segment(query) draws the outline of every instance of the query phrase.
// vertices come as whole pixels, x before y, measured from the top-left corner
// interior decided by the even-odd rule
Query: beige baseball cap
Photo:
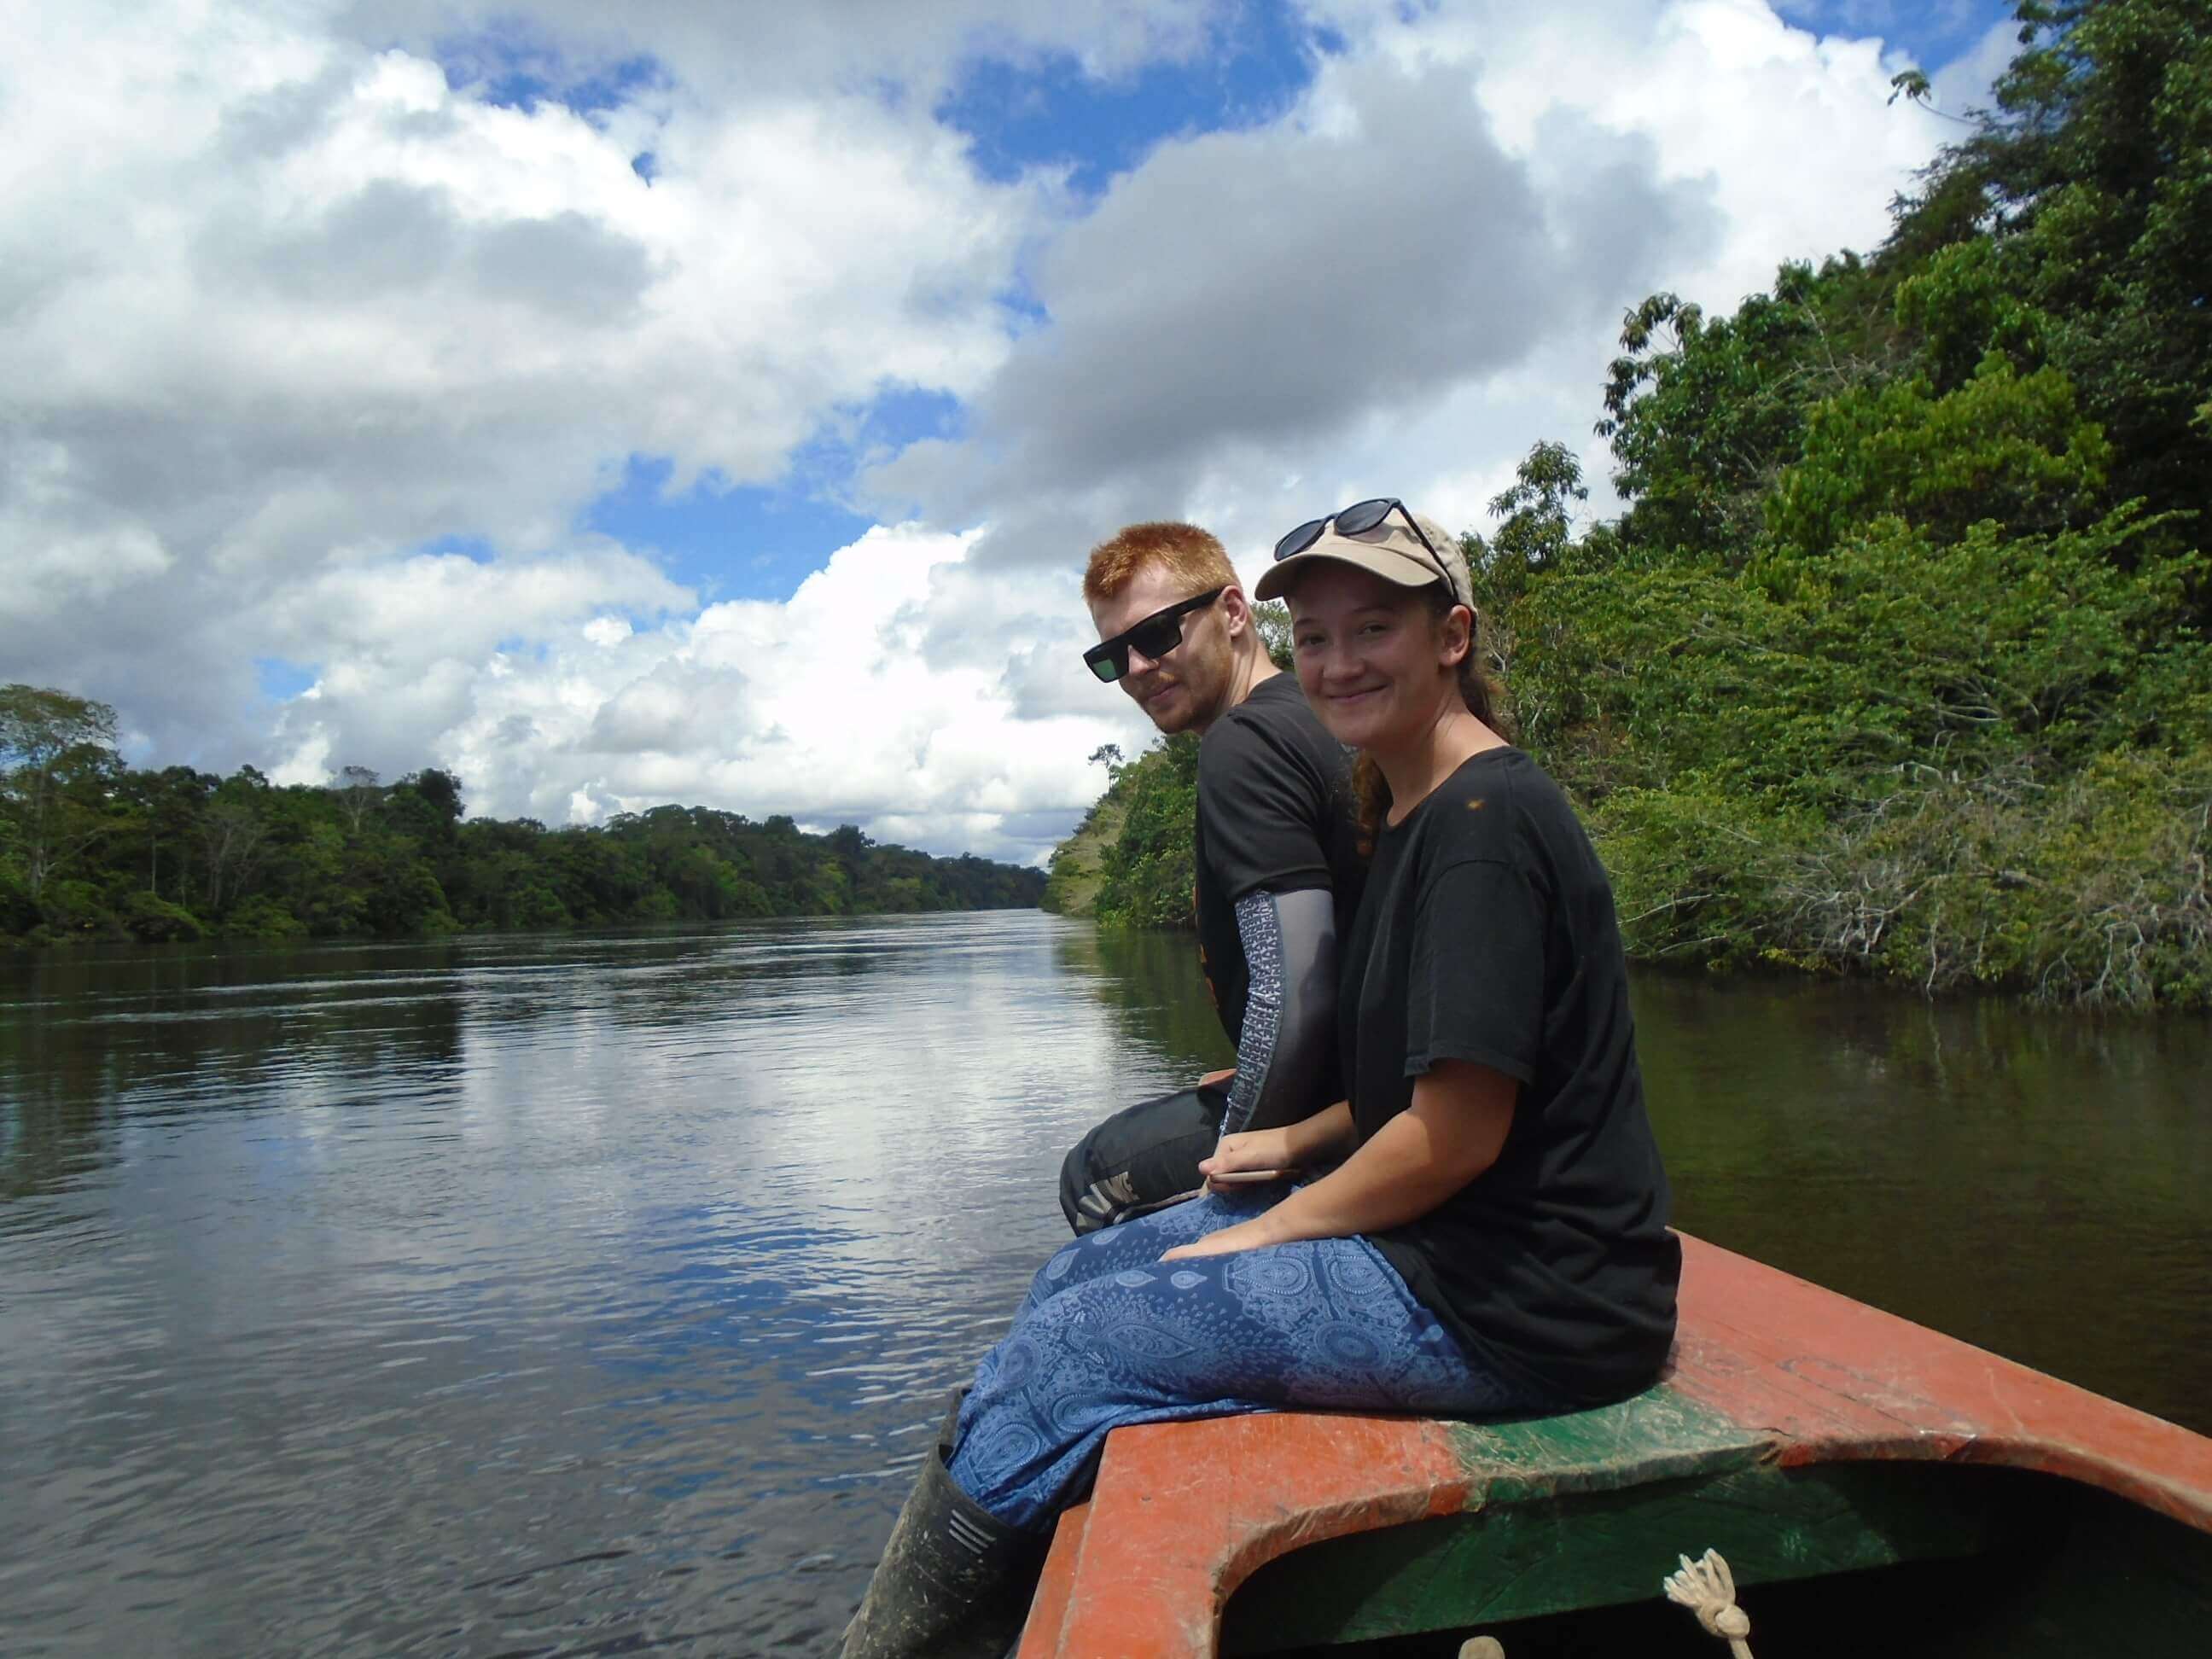
[[[1448,583],[1454,602],[1474,609],[1468,570],[1457,538],[1425,515],[1415,519],[1431,544],[1426,547],[1408,524],[1410,510],[1395,505],[1376,525],[1352,536],[1339,532],[1333,515],[1310,545],[1275,562],[1252,587],[1255,599],[1282,598],[1297,579],[1297,573],[1314,561],[1328,560],[1352,565],[1400,586],[1415,589],[1443,580]]]

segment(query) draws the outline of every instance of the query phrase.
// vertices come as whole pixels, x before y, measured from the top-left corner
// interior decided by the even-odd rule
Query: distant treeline
[[[1995,987],[2070,1006],[2149,1008],[2212,1005],[2212,32],[2204,0],[2038,0],[2018,8],[2026,46],[1962,136],[1896,204],[1890,237],[1875,253],[1790,266],[1728,316],[1662,293],[1628,312],[1598,416],[1626,511],[1608,523],[1577,523],[1587,491],[1571,447],[1540,442],[1492,506],[1495,530],[1463,538],[1492,653],[1528,749],[1576,795],[1610,870],[1631,953],[1646,961],[1872,975],[1931,992]],[[1058,856],[1047,903],[1139,927],[1188,917],[1192,756],[1182,743],[1116,764],[1109,799]],[[1928,82],[1911,71],[1896,77],[1899,99],[1925,99]]]
[[[433,768],[384,784],[374,772],[350,766],[335,787],[275,786],[250,766],[226,778],[183,767],[133,769],[116,756],[113,710],[52,690],[12,684],[0,697],[0,939],[37,945],[80,938],[157,941],[449,933],[466,929],[550,929],[635,922],[1035,907],[1042,891],[1042,873],[967,856],[949,860],[872,842],[853,825],[812,836],[781,815],[757,823],[738,813],[669,805],[616,817],[603,828],[550,829],[533,820],[465,819],[462,781]]]

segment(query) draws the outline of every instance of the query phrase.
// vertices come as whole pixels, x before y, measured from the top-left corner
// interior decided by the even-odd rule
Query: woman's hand
[[[1237,1252],[1284,1242],[1273,1235],[1267,1213],[1212,1233],[1189,1243],[1170,1249],[1160,1259],[1163,1262]]]
[[[1288,1132],[1284,1127],[1236,1133],[1222,1137],[1213,1155],[1201,1160],[1198,1167],[1211,1188],[1214,1187],[1213,1178],[1252,1171],[1281,1172],[1289,1170],[1294,1164]]]
[[[1348,1103],[1340,1101],[1304,1120],[1280,1127],[1224,1135],[1212,1156],[1200,1162],[1199,1168],[1212,1187],[1212,1178],[1248,1172],[1280,1171],[1286,1174],[1348,1152],[1353,1139],[1353,1125]]]
[[[1284,1197],[1261,1215],[1164,1254],[1161,1261],[1237,1251],[1311,1238],[1340,1237],[1383,1231],[1423,1215],[1486,1170],[1499,1155],[1510,1128],[1520,1085],[1512,1079],[1480,1063],[1441,1060],[1415,1082],[1413,1106],[1391,1119],[1337,1169]],[[1285,1154],[1293,1164],[1305,1153],[1306,1125],[1224,1138],[1216,1158],[1240,1168],[1274,1167],[1260,1160]],[[1320,1127],[1346,1109],[1340,1105],[1306,1122]],[[1211,1158],[1199,1166],[1212,1176]]]

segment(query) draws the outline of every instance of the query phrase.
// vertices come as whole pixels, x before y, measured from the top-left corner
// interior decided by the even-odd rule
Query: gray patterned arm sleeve
[[[1237,1073],[1223,1121],[1223,1133],[1277,1127],[1301,1120],[1332,1103],[1324,1098],[1328,1057],[1335,1038],[1336,969],[1334,898],[1325,889],[1278,893],[1256,890],[1238,902],[1234,908],[1249,975],[1249,988],[1238,1045]]]

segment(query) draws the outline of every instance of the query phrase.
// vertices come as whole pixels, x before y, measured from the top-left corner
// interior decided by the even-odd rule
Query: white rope
[[[1691,1610],[1706,1633],[1729,1643],[1731,1659],[1753,1659],[1747,1639],[1750,1632],[1749,1617],[1735,1604],[1734,1579],[1726,1561],[1716,1550],[1710,1549],[1694,1564],[1686,1556],[1678,1557],[1681,1571],[1665,1578],[1662,1584],[1668,1598]]]

